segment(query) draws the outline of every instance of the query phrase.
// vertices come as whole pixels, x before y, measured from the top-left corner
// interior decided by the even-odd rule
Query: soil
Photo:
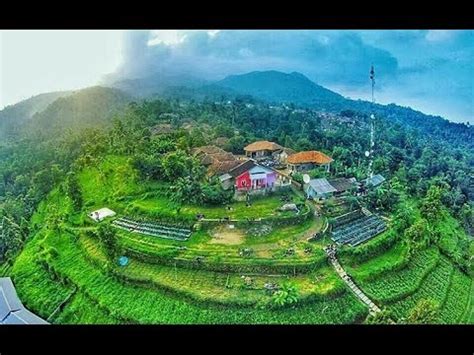
[[[210,233],[212,238],[208,243],[214,244],[237,245],[243,243],[245,238],[245,232],[237,228],[231,228],[227,225],[223,225],[215,228]]]

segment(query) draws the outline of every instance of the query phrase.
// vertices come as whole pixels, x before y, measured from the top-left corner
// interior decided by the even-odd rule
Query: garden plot
[[[214,244],[237,245],[243,243],[245,237],[245,233],[241,229],[237,228],[233,225],[224,225],[217,227],[213,229],[209,232],[212,238],[208,243]]]
[[[378,216],[374,214],[367,215],[358,211],[354,211],[358,213],[351,213],[335,219],[334,225],[331,233],[333,241],[340,244],[348,244],[351,246],[356,246],[368,240],[385,231],[386,227],[385,222]]]
[[[148,235],[161,238],[170,239],[181,241],[187,240],[191,235],[191,230],[188,228],[179,227],[160,223],[156,222],[140,221],[133,220],[125,217],[120,218],[115,220],[111,223],[116,227],[131,232]]]

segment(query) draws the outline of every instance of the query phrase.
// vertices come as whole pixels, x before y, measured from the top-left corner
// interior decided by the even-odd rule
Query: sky
[[[156,30],[152,31],[0,31],[0,107],[42,92],[79,88],[102,82],[104,75],[112,73],[112,78],[135,78],[161,72],[190,75],[215,81],[231,74],[244,73],[255,70],[280,70],[286,72],[298,71],[317,83],[351,98],[370,99],[369,68],[373,63],[376,71],[376,101],[383,104],[394,103],[441,116],[453,121],[474,123],[474,31],[416,30],[319,30],[315,31],[267,30],[263,31],[237,30],[202,30],[198,31]]]

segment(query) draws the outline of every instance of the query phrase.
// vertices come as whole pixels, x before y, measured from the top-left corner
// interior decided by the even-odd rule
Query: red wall
[[[247,171],[236,178],[236,186],[238,189],[243,188],[249,188],[251,185],[250,175],[248,171]]]

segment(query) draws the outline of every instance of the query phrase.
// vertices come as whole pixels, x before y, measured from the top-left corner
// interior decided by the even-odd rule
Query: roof
[[[107,208],[101,208],[101,209],[94,211],[89,214],[89,217],[97,221],[100,221],[107,217],[111,217],[116,215],[117,214],[113,211]]]
[[[231,170],[242,164],[242,161],[236,160],[231,161],[215,162],[208,167],[208,175],[210,176],[218,174],[223,174],[227,173]]]
[[[245,172],[256,166],[255,162],[251,160],[247,160],[234,168],[228,172],[233,178],[234,176],[234,178],[239,176]]]
[[[220,162],[231,161],[237,161],[236,157],[231,153],[224,150],[216,146],[210,145],[206,146],[195,148],[192,153],[200,159],[201,164],[206,165],[212,165],[216,164]],[[215,168],[210,170],[217,170]]]
[[[283,148],[283,147],[276,143],[268,141],[256,141],[246,146],[244,149],[246,151],[252,152],[264,150],[275,151]]]
[[[287,162],[291,164],[301,164],[310,163],[323,164],[327,164],[333,161],[333,159],[325,154],[321,152],[317,151],[305,151],[293,154],[288,157]]]
[[[25,308],[19,299],[13,284],[10,278],[6,277],[7,278],[0,278],[0,324],[48,324],[48,323]]]
[[[224,150],[216,146],[212,145],[206,145],[208,146],[203,146],[193,149],[193,154],[195,154],[195,155],[204,153],[205,154],[209,154],[226,153]]]
[[[167,123],[162,123],[156,125],[151,128],[150,127],[150,132],[155,135],[164,134],[170,134],[174,132],[175,130],[171,124]]]
[[[232,176],[230,174],[226,173],[222,175],[219,178],[220,181],[223,182],[232,178]]]
[[[352,177],[351,179],[345,178],[336,178],[328,180],[329,184],[334,187],[337,191],[338,192],[342,192],[350,189],[354,187],[354,181]]]
[[[22,305],[18,298],[12,282],[10,278],[0,278],[0,321],[6,318],[10,312],[18,310],[22,308]]]
[[[316,179],[312,179],[308,184],[316,193],[321,194],[329,193],[338,191],[328,182],[329,181],[325,178],[320,178]]]
[[[386,180],[382,175],[378,174],[376,175],[375,175],[371,178],[366,179],[366,184],[369,185],[376,186],[382,183]]]

